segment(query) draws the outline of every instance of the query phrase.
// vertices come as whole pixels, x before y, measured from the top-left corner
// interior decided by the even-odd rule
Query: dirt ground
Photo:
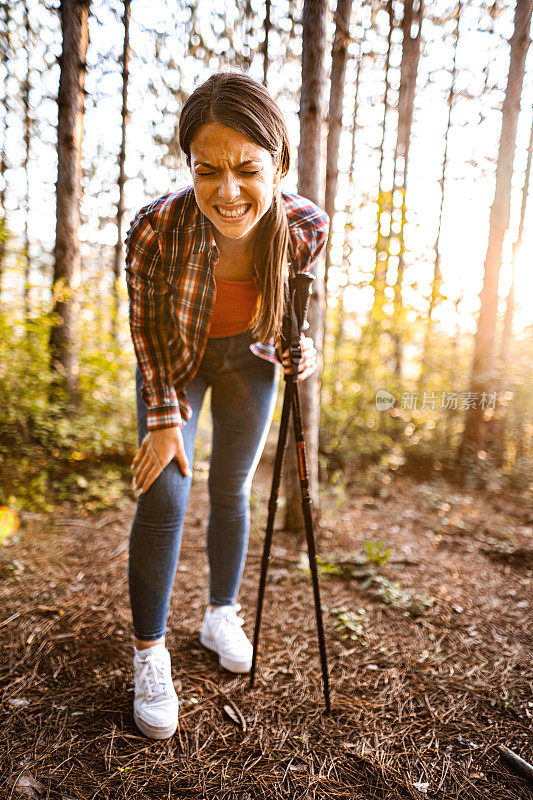
[[[331,565],[320,577],[333,712],[325,715],[311,584],[301,559],[306,544],[276,529],[264,607],[256,681],[252,690],[248,678],[221,671],[216,656],[199,646],[198,633],[206,602],[208,569],[204,546],[207,502],[207,473],[200,463],[195,473],[172,604],[167,642],[173,659],[173,673],[181,704],[179,729],[171,740],[153,743],[139,734],[133,722],[130,617],[127,589],[127,543],[136,501],[131,493],[124,509],[90,514],[66,505],[56,515],[22,514],[22,527],[0,555],[1,640],[0,687],[0,796],[68,799],[261,798],[462,798],[525,800],[533,797],[532,786],[509,770],[496,749],[501,743],[533,762],[533,668],[531,638],[532,510],[516,500],[461,493],[442,482],[419,484],[397,475],[383,496],[370,497],[353,489],[336,508],[326,492],[322,522],[316,533],[320,558]],[[247,635],[252,638],[271,467],[266,450],[253,482],[251,543],[240,595]],[[359,557],[366,539],[380,540],[392,550],[385,565],[364,565]]]

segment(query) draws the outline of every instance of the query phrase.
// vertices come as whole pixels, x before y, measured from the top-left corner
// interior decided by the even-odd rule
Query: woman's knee
[[[251,488],[250,481],[246,480],[231,483],[227,482],[221,485],[217,480],[210,475],[208,482],[208,490],[211,504],[221,508],[235,509],[242,506],[250,501],[250,490]]]
[[[138,513],[143,516],[166,521],[178,520],[184,516],[189,497],[192,481],[191,477],[183,475],[177,462],[174,458],[163,470],[146,491],[138,495]]]

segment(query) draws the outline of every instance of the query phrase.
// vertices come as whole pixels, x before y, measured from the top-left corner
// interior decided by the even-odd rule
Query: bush
[[[51,377],[48,344],[53,315],[45,311],[28,322],[22,322],[4,309],[0,314],[0,469],[2,476],[0,487],[0,503],[8,503],[16,508],[51,510],[56,501],[68,498],[95,505],[115,504],[117,498],[116,483],[121,477],[130,482],[129,462],[137,447],[134,356],[120,348],[107,332],[82,316],[79,326],[79,367],[80,405],[75,411],[49,401]]]

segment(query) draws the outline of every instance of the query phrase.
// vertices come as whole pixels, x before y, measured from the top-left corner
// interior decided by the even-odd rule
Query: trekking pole
[[[293,374],[284,374],[285,388],[277,449],[276,453],[271,492],[268,507],[268,516],[262,560],[253,643],[253,654],[250,679],[250,686],[254,684],[263,600],[270,554],[275,515],[277,508],[283,463],[289,425],[289,418],[292,411],[298,468],[302,497],[302,505],[313,590],[316,620],[321,663],[326,712],[331,712],[326,650],[317,570],[315,542],[313,529],[312,502],[309,491],[309,478],[298,387],[298,365],[301,358],[300,333],[306,326],[306,319],[309,303],[309,294],[311,283],[316,277],[309,273],[297,273],[289,282],[282,324],[281,341],[282,353],[288,348]]]

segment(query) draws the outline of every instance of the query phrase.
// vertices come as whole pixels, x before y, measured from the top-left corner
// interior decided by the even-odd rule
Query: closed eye
[[[241,174],[246,175],[254,175],[258,174],[261,170],[247,171],[243,170],[242,169]],[[195,173],[199,176],[207,176],[215,174],[215,171],[209,171],[211,172]]]

